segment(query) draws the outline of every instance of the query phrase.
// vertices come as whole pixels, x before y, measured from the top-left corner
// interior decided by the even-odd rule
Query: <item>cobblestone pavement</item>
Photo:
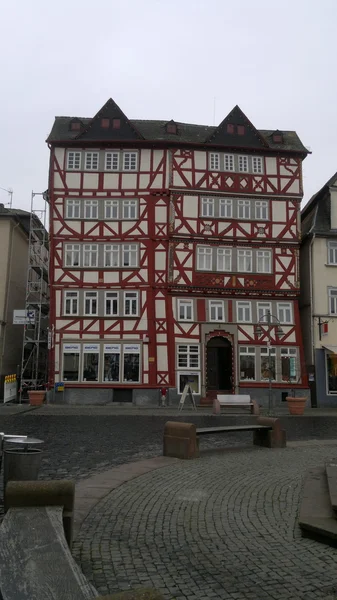
[[[301,537],[297,522],[302,477],[307,468],[320,464],[337,455],[337,446],[309,444],[274,451],[256,448],[235,449],[204,455],[200,460],[186,461],[146,474],[114,490],[93,509],[83,524],[74,547],[74,553],[83,570],[102,594],[139,586],[153,586],[162,591],[165,599],[190,600],[213,599],[288,600],[335,599],[337,595],[337,550]]]

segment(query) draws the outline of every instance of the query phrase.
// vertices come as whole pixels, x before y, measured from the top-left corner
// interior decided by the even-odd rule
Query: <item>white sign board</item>
[[[5,377],[4,386],[4,403],[8,402],[12,400],[15,400],[17,396],[17,382],[16,375],[10,375]]]
[[[195,410],[197,410],[192,390],[189,384],[186,384],[184,389],[180,400],[178,409],[179,411],[183,408],[185,401],[187,397],[189,398],[194,409]]]
[[[25,311],[27,310],[14,310],[13,313],[13,324],[19,325],[34,324],[35,324],[35,311],[33,310]]]

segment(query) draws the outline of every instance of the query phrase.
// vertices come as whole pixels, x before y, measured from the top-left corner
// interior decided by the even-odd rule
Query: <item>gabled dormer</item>
[[[178,127],[176,122],[172,119],[170,121],[165,124],[165,130],[166,134],[177,135],[178,135]]]
[[[256,129],[238,106],[235,106],[231,112],[227,116],[214,131],[205,142],[211,144],[227,146],[233,148],[246,148],[263,149],[269,147],[268,143],[258,130]]]
[[[69,121],[69,131],[74,133],[75,135],[80,133],[82,130],[84,126],[83,127],[83,123],[79,118],[75,117]]]
[[[91,120],[89,124],[85,128],[79,135],[78,138],[84,141],[128,141],[144,139],[143,137],[115,102],[110,98],[106,103]]]
[[[284,143],[284,139],[283,132],[279,130],[275,130],[272,134],[272,139],[273,143],[282,144]]]

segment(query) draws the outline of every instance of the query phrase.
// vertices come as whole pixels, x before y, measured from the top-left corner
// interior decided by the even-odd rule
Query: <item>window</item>
[[[121,345],[119,344],[105,344],[104,347],[103,370],[103,377],[104,381],[111,381],[120,382],[120,367]]]
[[[71,219],[79,219],[80,217],[80,200],[67,199],[66,202],[66,218]]]
[[[73,131],[79,131],[81,128],[81,123],[79,121],[75,121],[70,124],[70,129]]]
[[[79,170],[81,165],[81,152],[77,152],[69,151],[67,155],[67,169],[70,170]]]
[[[135,152],[124,152],[123,155],[123,170],[126,171],[136,171],[137,169],[137,153]]]
[[[123,219],[136,219],[137,217],[137,200],[123,200]]]
[[[214,217],[215,212],[214,210],[215,206],[215,202],[214,199],[210,198],[202,198],[202,216],[205,217]]]
[[[275,131],[272,136],[273,142],[278,143],[283,143],[283,133],[279,131]]]
[[[123,382],[139,382],[140,378],[140,345],[136,344],[128,344],[123,347],[124,352],[123,355]]]
[[[166,126],[166,132],[170,134],[177,134],[177,127],[175,123],[168,123]]]
[[[337,290],[336,288],[332,288],[330,289],[329,290],[329,313],[332,315],[337,314]]]
[[[78,313],[78,303],[79,293],[76,291],[65,291],[64,300],[64,314],[67,315],[77,315]]]
[[[237,304],[237,320],[238,322],[249,323],[252,321],[251,312],[251,302],[249,301],[238,301]]]
[[[98,168],[99,154],[98,152],[86,152],[85,155],[85,169],[88,170],[97,170]]]
[[[227,127],[227,133],[230,134],[234,134],[235,130],[235,126],[233,124],[229,124],[228,122]]]
[[[271,251],[269,250],[258,250],[257,253],[257,272],[260,273],[270,273],[271,271]]]
[[[116,244],[117,245],[105,245],[104,248],[104,266],[107,267],[119,267],[120,246]]]
[[[124,295],[124,316],[138,316],[138,292],[125,292]]]
[[[331,264],[337,264],[337,242],[328,241],[328,263]]]
[[[212,248],[202,247],[198,247],[197,250],[197,268],[200,270],[207,270],[211,271],[212,269]]]
[[[244,156],[240,155],[239,154],[238,159],[239,172],[247,173],[249,170],[248,156]]]
[[[238,135],[244,135],[245,133],[245,127],[242,125],[238,125],[237,127],[237,131]]]
[[[267,322],[267,318],[266,318],[269,311],[271,314],[271,303],[267,302],[258,302],[257,305],[257,320],[260,321],[261,319],[262,324]]]
[[[238,203],[238,218],[245,219],[250,219],[251,217],[251,205],[250,200],[239,200]]]
[[[224,301],[222,300],[210,300],[209,303],[209,315],[210,321],[219,321],[223,322],[225,317],[224,316]]]
[[[105,316],[118,316],[119,312],[119,297],[118,292],[105,292]]]
[[[122,247],[122,266],[125,267],[137,267],[138,265],[138,246],[135,244],[124,244]]]
[[[261,356],[261,376],[260,374],[261,381],[268,381],[270,377],[270,379],[274,381],[276,380],[276,348],[270,348],[270,359],[269,356],[269,348],[261,348],[260,352]]]
[[[83,249],[83,266],[86,267],[97,267],[98,261],[98,245],[94,244],[84,244]]]
[[[66,244],[65,249],[65,266],[80,266],[80,245],[78,244]]]
[[[238,271],[241,272],[252,272],[252,251],[247,249],[239,249],[237,254],[238,256]]]
[[[217,153],[210,153],[209,158],[209,166],[210,170],[214,170],[215,171],[220,170],[220,155]]]
[[[263,172],[263,161],[262,157],[252,157],[252,170],[254,174],[262,174]]]
[[[232,216],[232,199],[222,198],[219,203],[219,216],[222,217],[227,218],[231,218]]]
[[[118,210],[119,202],[116,200],[106,200],[105,203],[105,219],[114,219],[114,220],[118,219]]]
[[[178,367],[181,368],[196,368],[196,369],[200,367],[199,346],[197,345],[190,345],[178,345],[177,353],[178,359]]]
[[[193,319],[193,301],[191,300],[178,300],[178,318],[179,320],[192,321]]]
[[[108,118],[102,118],[101,121],[101,127],[103,128],[107,128],[105,129],[109,128],[110,124],[110,119]]]
[[[326,353],[326,361],[327,383],[327,390],[328,394],[337,394],[337,355],[335,352],[334,354],[330,353]]]
[[[187,372],[178,373],[178,394],[182,394],[186,385],[189,385],[191,389],[193,394],[200,394],[200,374],[196,372],[189,373]]]
[[[296,381],[296,374],[297,370],[296,368],[297,352],[296,348],[281,348],[281,373],[282,381],[287,382]]]
[[[80,348],[80,344],[75,344],[69,343],[63,345],[63,381],[79,381],[79,370]]]
[[[117,152],[106,152],[105,155],[105,170],[112,171],[118,171],[119,169],[119,153]]]
[[[234,172],[235,170],[235,168],[234,155],[229,154],[225,154],[224,157],[224,169],[225,171]]]
[[[268,220],[268,202],[266,201],[256,201],[255,204],[255,218],[258,220]]]
[[[98,311],[97,292],[90,292],[86,291],[84,295],[84,314],[87,315],[98,315]]]
[[[283,324],[291,324],[293,320],[292,317],[292,304],[290,303],[278,303],[277,306],[277,310],[278,320]]]
[[[84,218],[87,219],[98,219],[98,201],[96,200],[85,200],[84,207]]]
[[[98,381],[99,365],[99,344],[83,344],[83,366],[82,381]]]
[[[231,271],[232,251],[230,248],[218,248],[217,251],[217,270],[220,271]]]
[[[117,118],[113,119],[112,123],[113,129],[120,129],[121,125],[121,120]]]
[[[239,354],[240,366],[239,364],[240,372],[240,381],[255,381],[255,347],[245,347],[239,346]]]

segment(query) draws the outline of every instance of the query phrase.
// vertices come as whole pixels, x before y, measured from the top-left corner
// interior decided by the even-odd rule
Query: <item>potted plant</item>
[[[29,402],[31,406],[41,406],[43,403],[46,395],[46,391],[44,390],[29,390],[28,392]]]
[[[296,389],[292,387],[291,395],[286,397],[289,413],[292,415],[303,415],[305,407],[307,400],[307,396],[296,396]],[[301,377],[300,375],[295,383],[299,383]],[[291,382],[294,383],[294,381]]]

